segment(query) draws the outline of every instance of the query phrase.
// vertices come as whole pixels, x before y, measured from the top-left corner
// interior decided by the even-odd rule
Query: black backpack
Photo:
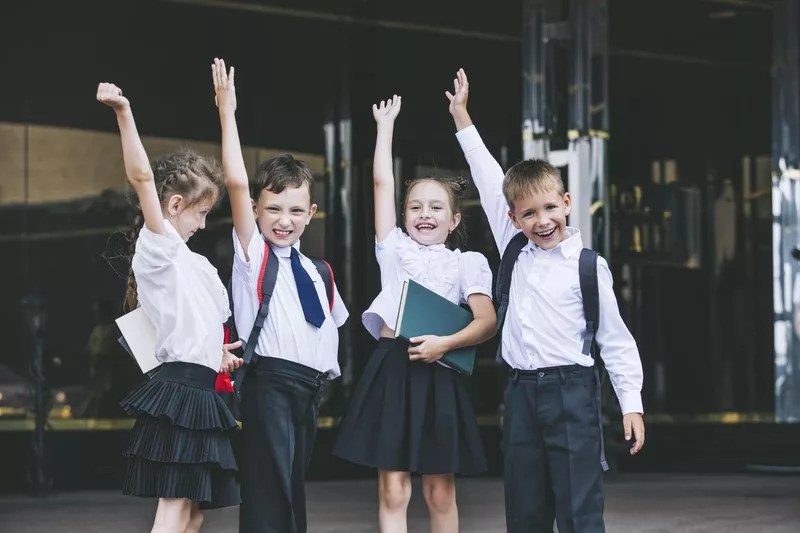
[[[586,248],[582,248],[579,258],[579,277],[586,325],[582,353],[591,356],[594,361],[594,373],[597,384],[596,401],[601,428],[601,462],[604,470],[609,469],[606,461],[602,436],[602,423],[603,419],[601,403],[602,387],[606,373],[595,339],[599,324],[599,290],[597,276],[597,262],[599,255],[596,251]],[[522,249],[527,245],[528,239],[521,231],[512,238],[502,255],[495,286],[495,302],[498,307],[497,316],[497,333],[501,335],[509,303],[509,296],[514,266]],[[499,342],[496,360],[499,364],[505,364],[502,355],[502,342]]]

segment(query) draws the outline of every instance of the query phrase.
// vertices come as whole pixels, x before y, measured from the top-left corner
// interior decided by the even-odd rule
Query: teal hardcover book
[[[406,281],[403,288],[396,326],[396,336],[406,341],[414,337],[426,335],[448,336],[465,328],[473,319],[473,314],[432,291],[413,281]],[[475,346],[469,346],[448,352],[440,359],[441,363],[450,368],[466,375],[471,375],[473,371],[476,351]]]

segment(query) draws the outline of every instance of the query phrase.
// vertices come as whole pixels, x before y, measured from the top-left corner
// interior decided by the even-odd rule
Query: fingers
[[[632,422],[630,418],[628,417],[624,417],[623,419],[624,437],[626,441],[630,441],[632,434]]]
[[[445,95],[451,103],[453,101],[454,97],[455,96],[448,91],[445,91]]]
[[[231,87],[235,86],[234,85],[234,79],[235,69],[232,65],[230,68],[230,70],[228,80]]]
[[[242,346],[242,342],[243,341],[239,340],[233,343],[223,345],[223,350],[228,351],[236,349],[241,347]]]
[[[643,422],[641,420],[637,420],[635,424],[633,424],[633,430],[635,439],[635,443],[631,450],[631,455],[637,454],[642,448],[644,444],[645,440],[645,430]]]

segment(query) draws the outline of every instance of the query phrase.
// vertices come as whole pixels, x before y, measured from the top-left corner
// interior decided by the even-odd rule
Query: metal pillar
[[[800,422],[800,254],[792,252],[800,247],[800,160],[800,36],[796,30],[800,19],[800,0],[782,0],[774,3],[773,44],[773,247],[775,402],[776,422]]]
[[[607,9],[605,0],[524,0],[523,5],[523,119],[522,124],[523,158],[544,158],[555,166],[566,170],[568,187],[574,203],[569,223],[579,229],[585,246],[594,248],[608,259],[610,254],[607,201],[607,169],[606,160],[608,131],[607,78],[608,67],[607,40]],[[560,86],[555,76],[557,59],[554,51],[558,46],[567,48],[571,59],[567,86]],[[568,93],[567,117],[559,117],[555,93]],[[567,131],[557,131],[557,123],[567,123]],[[550,145],[565,144],[565,149],[553,150]],[[563,19],[564,7],[568,7],[569,19]]]

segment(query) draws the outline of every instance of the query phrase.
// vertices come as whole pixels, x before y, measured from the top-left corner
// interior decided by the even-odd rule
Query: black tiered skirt
[[[239,486],[236,480],[237,466],[230,438],[238,426],[230,411],[215,391],[216,372],[207,367],[193,363],[172,362],[164,363],[153,377],[129,394],[121,403],[124,410],[137,419],[124,455],[129,459],[123,493],[131,496],[165,498],[184,498],[200,503],[201,508],[208,509],[237,505],[241,503]]]
[[[435,474],[474,474],[486,470],[485,456],[476,420],[463,379],[458,373],[437,363],[427,363],[409,360],[408,343],[395,339],[381,338],[363,373],[340,425],[333,451],[334,455],[351,462],[384,470],[410,472],[424,475]]]

